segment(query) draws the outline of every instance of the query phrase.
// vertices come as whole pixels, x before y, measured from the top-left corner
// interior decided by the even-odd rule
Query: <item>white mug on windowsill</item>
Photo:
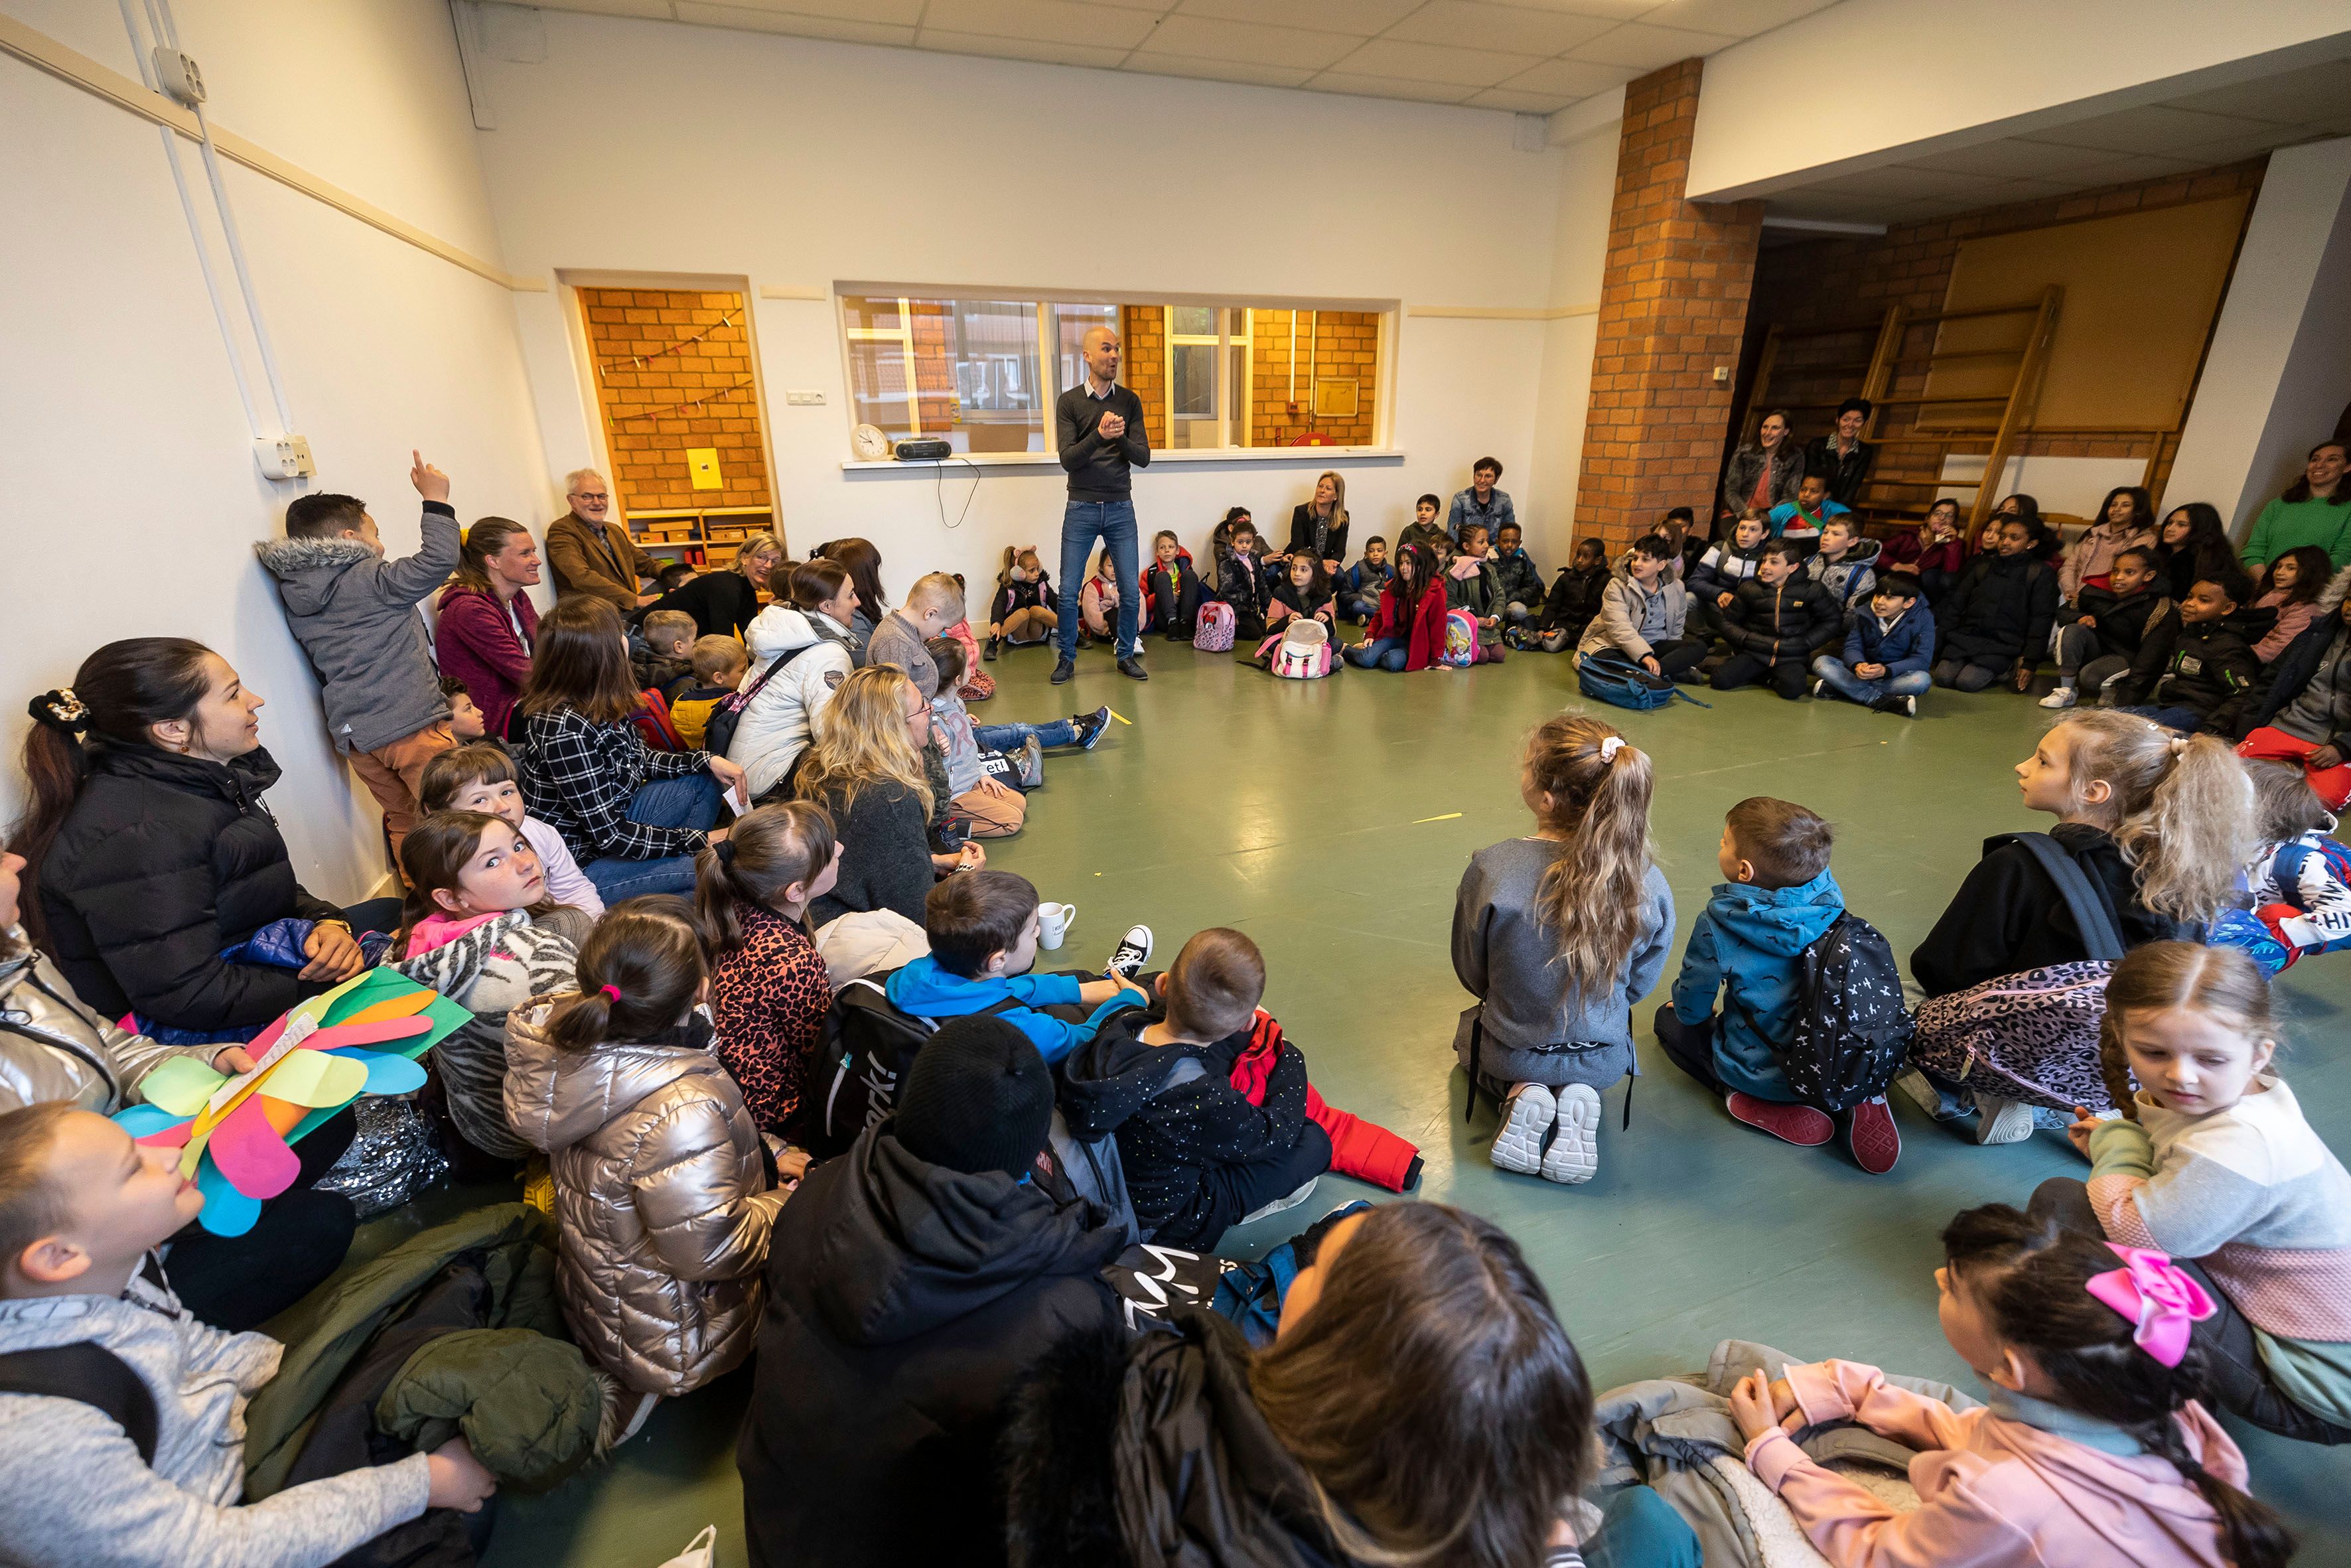
[[[1058,950],[1063,945],[1068,930],[1077,913],[1077,906],[1070,904],[1047,902],[1039,904],[1040,943],[1044,949]]]

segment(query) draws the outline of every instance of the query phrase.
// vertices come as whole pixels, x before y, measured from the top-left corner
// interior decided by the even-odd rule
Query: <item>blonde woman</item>
[[[1344,567],[1349,518],[1344,501],[1344,479],[1337,472],[1326,472],[1319,476],[1311,499],[1293,508],[1289,544],[1280,559],[1302,550],[1322,561],[1326,574],[1334,576]]]
[[[656,601],[648,612],[671,610],[691,615],[696,623],[696,637],[717,635],[741,639],[760,612],[759,591],[767,587],[770,572],[783,560],[781,548],[772,534],[754,534],[743,541],[726,570],[705,572]]]
[[[894,665],[874,665],[851,673],[816,718],[814,737],[800,759],[794,786],[797,798],[823,805],[831,816],[842,854],[837,883],[810,905],[810,917],[820,926],[844,914],[888,908],[921,925],[929,891],[936,877],[983,866],[987,858],[977,843],[967,842],[957,854],[932,854],[926,828],[935,802],[923,759],[932,719],[929,699]]]
[[[1489,1157],[1497,1167],[1571,1184],[1588,1181],[1596,1171],[1601,1090],[1635,1070],[1630,1009],[1658,982],[1676,927],[1672,894],[1649,850],[1652,761],[1610,726],[1584,716],[1562,715],[1546,721],[1530,736],[1520,771],[1520,794],[1535,820],[1532,833],[1488,847],[1475,854],[1457,893],[1451,946],[1457,976],[1479,1001],[1462,1014],[1455,1043],[1473,1103],[1480,1090],[1502,1101],[1501,1123]],[[1557,1124],[1547,1153],[1543,1137]]]

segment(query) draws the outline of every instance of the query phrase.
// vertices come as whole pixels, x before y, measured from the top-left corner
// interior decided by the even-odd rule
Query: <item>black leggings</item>
[[[302,1166],[294,1186],[265,1204],[254,1228],[240,1237],[216,1237],[193,1222],[171,1242],[165,1262],[166,1275],[174,1292],[199,1321],[230,1333],[256,1330],[326,1280],[342,1263],[356,1228],[352,1203],[340,1193],[315,1191],[314,1185],[350,1145],[356,1120],[345,1111],[293,1146]]]
[[[2007,673],[2014,661],[2007,656],[1987,655],[1973,658],[1953,655],[1945,658],[1934,665],[1931,677],[1937,685],[1969,693],[1987,689]]]
[[[2279,1389],[2260,1354],[2252,1326],[2199,1262],[2175,1259],[2174,1262],[2201,1285],[2219,1309],[2213,1317],[2192,1325],[2192,1338],[2205,1354],[2210,1398],[2255,1427],[2293,1439],[2331,1446],[2351,1442],[2351,1429],[2303,1408]],[[2104,1230],[2083,1181],[2056,1176],[2043,1182],[2033,1194],[2027,1212],[2034,1218],[2105,1239]]]

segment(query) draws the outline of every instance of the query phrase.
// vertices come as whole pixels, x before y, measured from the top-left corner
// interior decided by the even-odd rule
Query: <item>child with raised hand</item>
[[[1965,1411],[1888,1384],[1876,1367],[1841,1360],[1787,1367],[1781,1381],[1752,1373],[1730,1396],[1750,1469],[1779,1496],[1833,1568],[1963,1564],[1974,1568],[2284,1568],[2295,1543],[2272,1511],[2246,1494],[2243,1454],[2199,1402],[2215,1359],[2189,1332],[2203,1294],[2187,1269],[2157,1253],[2114,1247],[2002,1204],[1963,1211],[1943,1230],[1939,1317],[1946,1339],[1990,1388],[1990,1404]],[[1920,1451],[1909,1468],[1919,1506],[1902,1512],[1857,1482],[1813,1462],[1792,1438],[1805,1426],[1848,1420]]]
[[[420,800],[425,812],[481,812],[500,818],[519,831],[538,856],[549,901],[582,911],[591,920],[603,914],[604,904],[594,885],[580,870],[559,831],[526,813],[516,762],[505,747],[493,744],[475,744],[444,753],[427,766],[421,781]]]
[[[243,1506],[245,1407],[277,1371],[284,1347],[260,1333],[229,1333],[200,1324],[146,1267],[151,1255],[196,1218],[205,1198],[179,1171],[180,1150],[139,1144],[107,1118],[61,1101],[0,1113],[0,1356],[58,1363],[64,1386],[96,1387],[105,1375],[75,1358],[128,1375],[153,1414],[147,1453],[104,1406],[65,1394],[0,1393],[0,1536],[7,1561],[32,1568],[203,1563],[267,1568],[320,1568],[434,1507],[476,1512],[496,1485],[461,1437],[434,1450],[289,1487],[261,1502]]]
[[[657,1397],[687,1393],[730,1370],[749,1356],[758,1330],[769,1230],[787,1194],[768,1188],[764,1145],[740,1092],[712,1051],[708,971],[690,906],[678,897],[651,896],[615,904],[580,951],[577,992],[509,1018],[505,1104],[509,1124],[549,1156],[559,1235],[558,1287],[576,1343],[621,1384],[642,1395],[637,1423]],[[805,1170],[806,1157],[788,1155],[777,1164],[787,1181]]]
[[[2088,1214],[2109,1242],[2197,1260],[2180,1265],[2209,1293],[2212,1309],[2187,1328],[2203,1355],[2212,1398],[2252,1424],[2288,1437],[2333,1445],[2351,1442],[2351,1305],[2341,1285],[2351,1259],[2351,1175],[2305,1119],[2294,1093],[2273,1070],[2278,1043],[2269,985],[2250,958],[2233,948],[2161,941],[2137,947],[2116,965],[2107,987],[2099,1046],[2110,1094],[2125,1114],[2104,1120],[2079,1107],[2068,1135],[2094,1166],[2088,1186],[2056,1177],[2034,1195],[2033,1206],[2085,1229]]]
[[[1007,643],[1017,645],[1044,643],[1058,627],[1058,597],[1034,548],[1007,547],[995,596],[990,604],[985,659],[994,660]]]
[[[1637,1070],[1631,1031],[1631,1007],[1655,988],[1676,930],[1672,894],[1649,850],[1653,762],[1610,725],[1581,715],[1561,715],[1539,726],[1528,738],[1520,769],[1520,796],[1534,818],[1534,833],[1489,846],[1475,854],[1458,888],[1450,943],[1456,974],[1478,1001],[1462,1013],[1454,1043],[1473,1105],[1480,1091],[1500,1101],[1502,1115],[1489,1157],[1496,1167],[1572,1185],[1590,1180],[1596,1171],[1602,1090]]]
[[[808,907],[836,883],[841,856],[828,812],[814,803],[797,801],[758,808],[737,822],[726,841],[704,851],[697,862],[696,910],[705,947],[711,956],[711,1006],[717,1030],[717,1053],[762,1132],[787,1136],[804,1104],[809,1066],[832,999],[825,964],[816,946]]]

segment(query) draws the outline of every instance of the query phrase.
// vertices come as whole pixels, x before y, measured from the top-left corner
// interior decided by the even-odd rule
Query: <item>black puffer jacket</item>
[[[1808,662],[1814,648],[1836,636],[1843,623],[1843,609],[1834,591],[1808,575],[1797,571],[1774,587],[1755,577],[1740,581],[1732,591],[1732,601],[1724,611],[1726,624],[1722,637],[1735,651],[1775,663]]]
[[[1937,612],[1938,622],[1946,627],[1940,658],[2003,658],[2033,664],[2045,653],[2058,598],[2057,571],[2026,553],[2010,557],[1987,552],[1971,560]]]
[[[1949,995],[1994,977],[2049,965],[2082,961],[2088,956],[2086,945],[2053,883],[2025,847],[1997,839],[1986,841],[1983,857],[1968,876],[1934,927],[1910,956],[1910,972],[1928,998]],[[2095,826],[2060,822],[2049,833],[2086,874],[2128,950],[2149,941],[2194,939],[2194,929],[2140,904],[2134,873],[2110,835]]]
[[[1060,1206],[1040,1186],[999,1174],[968,1176],[923,1163],[904,1151],[885,1124],[862,1134],[846,1155],[815,1167],[774,1221],[753,1399],[737,1448],[751,1562],[783,1568],[1001,1562],[1003,1506],[994,1458],[1008,1389],[1054,1343],[1071,1333],[1121,1333],[1117,1299],[1099,1273],[1123,1248],[1123,1232],[1082,1199]]]
[[[1187,1305],[1172,1312],[1173,1331],[1134,1339],[1101,1333],[1073,1336],[1053,1349],[1017,1395],[1003,1451],[1008,1493],[1009,1561],[1015,1568],[1170,1568],[1176,1564],[1213,1564],[1219,1568],[1342,1568],[1351,1562],[1329,1534],[1311,1478],[1269,1428],[1248,1390],[1248,1347],[1238,1327],[1212,1312]]]
[[[219,955],[276,919],[339,919],[340,911],[305,892],[295,876],[284,841],[260,797],[281,775],[266,749],[256,749],[225,765],[154,749],[92,740],[89,777],[42,862],[38,884],[51,948],[76,993],[108,1019],[134,1009],[159,1024],[187,1030],[217,1031],[266,1024],[327,984],[304,982],[290,969],[224,961]]]

